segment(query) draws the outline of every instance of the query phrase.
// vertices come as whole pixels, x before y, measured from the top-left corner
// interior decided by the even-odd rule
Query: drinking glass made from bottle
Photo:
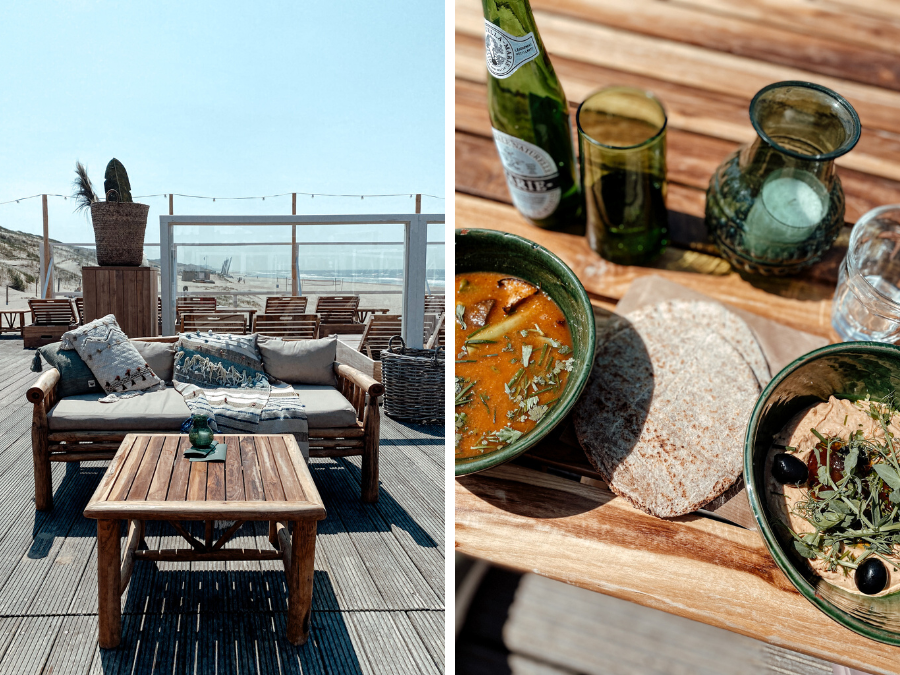
[[[766,275],[794,274],[816,262],[833,244],[844,222],[844,194],[833,161],[850,151],[859,139],[861,128],[857,113],[844,98],[827,88],[812,83],[788,81],[769,85],[756,94],[750,105],[750,118],[758,137],[754,142],[732,153],[712,176],[707,194],[706,226],[722,254],[738,269]]]
[[[578,108],[576,119],[578,127],[581,177],[586,203],[588,240],[591,247],[605,259],[622,264],[640,264],[649,262],[660,254],[668,243],[668,228],[666,203],[666,115],[662,105],[653,94],[639,89],[616,86],[602,89],[590,95]]]
[[[900,343],[900,231],[900,205],[887,205],[872,210],[862,216],[852,230],[848,251],[839,271],[838,283],[832,305],[832,325],[843,341],[876,341],[892,343]]]

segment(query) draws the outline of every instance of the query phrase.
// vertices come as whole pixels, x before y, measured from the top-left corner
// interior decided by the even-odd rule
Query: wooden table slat
[[[269,444],[270,448],[279,474],[286,498],[294,500],[306,500],[306,494],[298,479],[286,445],[283,438],[271,438]]]
[[[285,491],[282,486],[282,482],[279,476],[277,466],[275,462],[270,449],[270,445],[267,438],[258,435],[254,440],[264,490],[267,501],[280,501],[285,499]]]
[[[190,462],[190,473],[188,485],[187,496],[187,501],[205,501],[207,497],[207,478],[209,463],[205,462]]]
[[[170,479],[173,471],[179,443],[179,437],[170,435],[165,437],[164,441],[152,480],[146,498],[154,501],[165,500],[169,487]]]
[[[110,493],[114,485],[117,474],[116,469],[125,462],[137,439],[135,435],[128,435],[122,442],[118,451],[114,457],[95,491],[94,499],[101,500],[105,500]]]
[[[188,459],[184,457],[184,451],[191,446],[188,436],[181,436],[178,445],[175,455],[175,459],[169,487],[166,497],[166,501],[185,501],[188,487],[188,481],[191,471],[191,463]]]
[[[226,497],[225,486],[225,462],[207,462],[207,476],[206,499],[214,501],[224,501]],[[218,439],[224,442],[224,438]]]
[[[252,501],[254,500],[265,501],[265,496],[257,456],[256,448],[251,437],[241,435],[240,439],[241,459],[244,481],[245,499]]]
[[[225,437],[225,441],[229,449],[226,456],[225,469],[225,477],[226,499],[229,501],[241,501],[245,499],[243,471],[241,462],[239,438],[236,436],[229,435]]]
[[[127,456],[122,464],[108,497],[109,500],[123,500],[127,495],[133,481],[136,469],[143,457],[143,453],[149,442],[149,437],[145,436],[138,436]]]
[[[531,4],[534,11],[546,11],[629,32],[742,56],[761,62],[805,69],[815,73],[896,90],[900,88],[900,61],[896,57],[897,43],[887,51],[869,42],[854,42],[833,34],[822,36],[797,29],[805,26],[803,22],[774,24],[747,19],[741,16],[656,0],[605,0],[598,2],[583,0],[534,0]]]
[[[546,12],[540,11],[535,14],[542,38],[551,54],[619,70],[653,76],[683,85],[744,97],[749,101],[755,93],[771,82],[796,80],[816,82],[841,93],[854,105],[864,126],[900,133],[900,120],[895,112],[900,105],[900,93],[836,77],[817,74],[805,69],[772,64],[699,47],[654,38]],[[466,0],[457,3],[456,32],[483,39],[483,13],[479,4]]]
[[[150,440],[144,453],[133,482],[128,492],[127,497],[128,500],[143,500],[147,498],[148,493],[151,482],[155,474],[159,458],[165,438],[161,436],[154,436]]]
[[[288,454],[289,459],[294,468],[294,473],[298,480],[306,498],[322,506],[322,502],[311,476],[306,468],[306,461],[303,457],[295,439],[290,436],[282,436],[277,439],[283,444]]]

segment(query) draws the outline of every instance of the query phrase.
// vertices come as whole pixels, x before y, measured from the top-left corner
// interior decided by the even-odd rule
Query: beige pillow
[[[175,347],[174,343],[148,342],[131,340],[131,342],[157,376],[161,379],[167,382],[172,382],[174,371],[174,363]]]
[[[292,384],[314,384],[335,386],[336,381],[333,369],[333,364],[336,358],[336,335],[327,338],[311,340],[284,341],[280,339],[260,340],[257,345],[262,357],[266,373],[279,380]]]

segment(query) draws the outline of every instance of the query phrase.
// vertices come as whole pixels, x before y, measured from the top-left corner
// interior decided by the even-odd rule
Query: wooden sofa
[[[26,399],[33,404],[32,441],[34,468],[36,508],[41,511],[52,509],[53,502],[51,462],[91,461],[112,459],[127,433],[163,433],[159,430],[132,429],[128,431],[111,431],[102,429],[53,432],[49,427],[48,414],[60,400],[57,391],[60,374],[56,368],[45,368],[38,381],[26,391]],[[379,398],[384,392],[384,386],[368,375],[349,365],[336,361],[333,366],[337,381],[337,390],[350,404],[356,413],[356,421],[352,425],[334,428],[309,428],[309,448],[311,457],[331,457],[362,456],[361,500],[370,503],[378,501],[379,485],[379,464],[378,460],[380,423]],[[177,337],[136,338],[148,342],[177,342]]]

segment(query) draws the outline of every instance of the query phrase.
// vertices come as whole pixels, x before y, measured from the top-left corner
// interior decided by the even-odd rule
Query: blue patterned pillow
[[[268,388],[268,381],[256,343],[257,334],[243,335],[198,333],[180,334],[176,347],[173,381],[209,388]]]

